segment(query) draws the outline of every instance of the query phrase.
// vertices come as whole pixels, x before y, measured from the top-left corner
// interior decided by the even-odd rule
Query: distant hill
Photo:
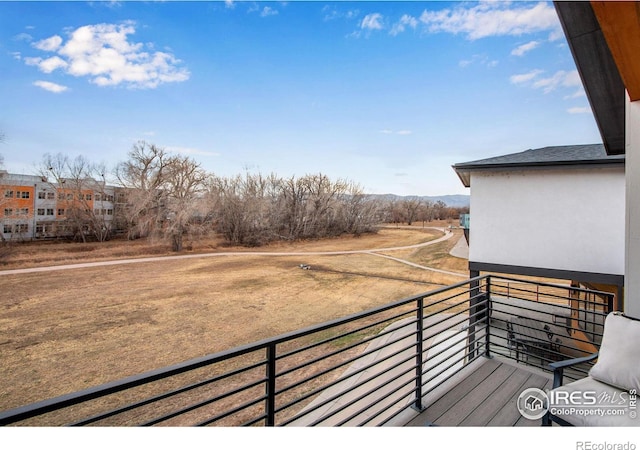
[[[454,195],[432,196],[401,196],[393,194],[372,194],[371,197],[379,198],[383,200],[394,200],[415,199],[417,198],[424,201],[436,202],[441,201],[450,207],[468,207],[470,204],[470,195]]]

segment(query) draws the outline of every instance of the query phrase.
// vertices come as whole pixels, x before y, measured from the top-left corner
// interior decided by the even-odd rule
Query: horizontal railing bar
[[[381,386],[385,386],[389,382],[384,382],[380,385],[377,385],[369,390],[341,406],[329,414],[324,416],[316,421],[312,422],[311,426],[317,425],[323,421],[341,412],[345,409],[370,395],[372,393],[378,390]],[[353,389],[360,387],[376,379],[390,371],[400,367],[398,366],[394,366],[388,368],[385,370],[364,380],[352,388]],[[405,370],[389,381],[393,381],[405,375],[414,371],[416,367],[414,364]],[[409,382],[415,382],[416,378],[414,375]]]
[[[170,419],[177,416],[194,410],[215,402],[242,392],[265,383],[267,378],[263,378],[247,385],[244,385],[232,390],[228,391],[223,394],[214,397],[197,403],[165,415],[145,423],[143,426],[150,426]]]
[[[466,350],[463,355],[454,361],[446,367],[438,372],[436,375],[432,376],[422,383],[423,387],[431,381],[441,375],[447,370],[453,367],[454,365],[468,357],[470,355]],[[470,346],[475,344],[484,340],[484,335],[481,338],[475,339],[469,343],[466,347],[467,348]],[[425,375],[428,373],[424,370],[423,375]]]
[[[561,337],[570,339],[576,342],[595,345],[595,343],[591,341],[571,336],[566,336],[562,335]],[[497,325],[498,324],[493,324],[490,328],[496,329],[507,332],[509,331],[507,329]],[[564,345],[564,347],[565,347],[576,350],[583,351],[585,351],[577,347],[575,347]],[[581,331],[583,330],[578,330]]]
[[[553,315],[553,313],[548,311],[542,311],[539,309],[517,305],[516,308],[520,310],[535,312],[540,314]],[[511,304],[503,302],[500,298],[492,298],[492,305],[501,305],[513,307],[515,306]],[[559,308],[563,310],[576,311],[576,309],[569,306],[561,305],[553,305],[545,304],[555,308]],[[593,314],[605,318],[608,313],[597,311],[588,311],[588,314]],[[494,308],[494,312],[502,312],[511,315],[513,315],[507,311]],[[521,299],[539,305],[540,303],[531,300],[525,299]],[[596,322],[589,322],[589,323],[599,325],[603,325]]]
[[[344,377],[339,378],[328,384],[322,386],[311,391],[305,395],[284,405],[276,410],[277,413],[288,408],[329,388],[339,384],[351,378],[364,372],[369,369],[402,353],[414,347],[415,343],[411,345],[396,351],[383,358],[360,368]],[[397,362],[393,367],[394,368],[414,359],[416,354],[412,354]],[[327,399],[317,407],[325,406],[324,405],[331,402],[340,397],[343,394],[341,393],[333,397]],[[325,371],[327,373],[334,369],[330,369]],[[298,416],[301,417],[308,413]],[[414,363],[413,369],[415,369],[415,365]]]
[[[405,316],[410,316],[414,315],[418,308],[414,308],[407,311],[396,314],[392,316],[386,317],[370,324],[346,332],[342,334],[331,337],[297,349],[282,353],[277,356],[277,360],[282,360],[292,356],[334,341],[359,332],[364,331],[387,322],[402,318]],[[395,331],[394,329],[385,332],[385,334]]]
[[[379,334],[369,337],[343,348],[322,356],[313,359],[290,368],[278,373],[278,376],[282,376],[313,364],[317,362],[350,350],[356,347],[372,341],[386,335],[391,334],[408,325],[416,323],[418,319],[414,319],[399,327],[382,332]],[[340,336],[340,338],[348,336],[353,333],[347,333]],[[404,340],[408,335],[403,337]],[[415,334],[415,331],[411,334]]]
[[[482,309],[482,310],[464,317],[443,330],[440,330],[434,333],[423,337],[423,340],[426,341],[436,336],[444,331],[450,330],[454,328],[455,326],[460,325],[468,321],[472,317],[479,315],[483,315],[486,313],[486,309]],[[464,312],[470,312],[471,308],[467,308],[459,313],[442,319],[433,324],[435,325],[450,320],[454,317]],[[469,324],[469,327],[482,323],[481,321],[476,321]],[[423,328],[424,333],[425,332],[434,326],[430,324],[430,326]],[[463,329],[459,331],[464,331]]]
[[[416,378],[415,376],[396,387],[367,407],[356,412],[339,422],[336,426],[342,426],[376,404],[388,399],[393,395],[405,389],[406,387],[415,384]],[[391,383],[385,383],[383,384],[371,389],[365,394],[361,395],[360,398],[345,406],[350,406],[372,394],[382,387],[389,385]],[[413,395],[414,389],[412,388],[405,392],[404,392],[401,398],[391,404],[396,404],[404,398]],[[415,369],[416,368],[411,368],[411,370],[406,371],[392,381],[399,378]],[[374,418],[375,416],[358,425],[361,426]],[[386,409],[390,407],[390,405],[385,405]],[[407,405],[408,407],[411,403],[411,399]]]
[[[382,349],[386,348],[415,334],[415,330],[414,332],[400,337],[385,344],[384,346],[371,349],[351,358],[341,362],[331,368],[316,373],[311,376],[279,389],[276,393],[278,395],[295,388],[312,380],[316,379],[337,369],[351,364],[371,354],[378,352]],[[361,368],[351,374],[347,377],[337,381],[343,381],[377,364],[412,348],[415,346],[415,342],[414,342],[377,361]],[[279,378],[285,374],[278,374]]]
[[[196,383],[171,391],[116,409],[98,415],[70,425],[72,426],[83,426],[132,410],[182,393],[205,386],[248,371],[266,365],[266,360],[254,364],[253,365],[245,367]]]
[[[531,281],[512,277],[503,275],[490,275],[492,287],[495,282],[502,280],[515,282],[519,282],[525,284],[532,284],[542,286],[563,289],[567,289],[587,293],[596,293],[600,295],[613,295],[607,292],[576,287],[546,282],[540,281]]]
[[[244,410],[261,402],[266,400],[266,395],[247,402],[223,413],[208,419],[195,425],[196,426],[205,426],[225,418],[240,411]]]

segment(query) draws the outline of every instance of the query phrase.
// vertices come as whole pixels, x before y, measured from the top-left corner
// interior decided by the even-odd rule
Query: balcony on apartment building
[[[86,425],[105,426],[131,426],[146,425],[169,426],[488,426],[538,426],[541,421],[525,419],[517,410],[518,397],[526,389],[551,387],[552,375],[547,366],[550,362],[589,354],[598,349],[605,317],[614,305],[612,294],[567,286],[492,275],[485,275],[367,311],[261,341],[67,395],[0,413],[0,424],[34,426]],[[565,373],[565,377],[577,379],[585,376],[590,366],[585,364]]]

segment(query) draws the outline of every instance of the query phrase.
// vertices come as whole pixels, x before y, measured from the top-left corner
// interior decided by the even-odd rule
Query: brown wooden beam
[[[640,99],[640,2],[630,1],[591,1],[591,5],[626,88],[632,102]]]

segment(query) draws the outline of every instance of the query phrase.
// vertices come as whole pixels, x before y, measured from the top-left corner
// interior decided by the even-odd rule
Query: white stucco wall
[[[627,96],[626,119],[626,224],[626,257],[625,280],[625,313],[636,318],[640,318],[640,101],[630,102]]]
[[[620,275],[624,273],[625,259],[625,184],[624,167],[614,168],[571,169],[547,169],[516,171],[473,172],[471,176],[470,231],[470,261],[497,264]]]

